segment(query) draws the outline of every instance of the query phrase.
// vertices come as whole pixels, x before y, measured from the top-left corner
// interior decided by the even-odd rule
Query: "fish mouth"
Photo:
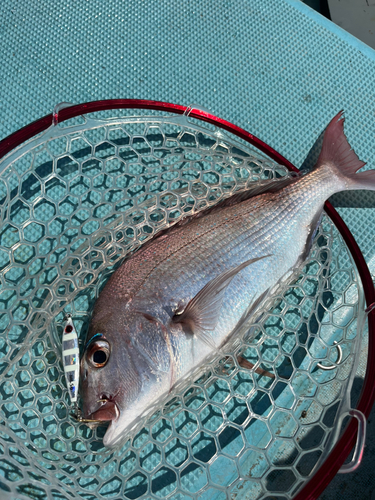
[[[100,421],[106,422],[107,421],[117,421],[119,417],[120,413],[117,405],[115,401],[107,400],[102,400],[101,403],[102,403],[101,407],[96,410],[90,414],[87,418],[87,420]]]

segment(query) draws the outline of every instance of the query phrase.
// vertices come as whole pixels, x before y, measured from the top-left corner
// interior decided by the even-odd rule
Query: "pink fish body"
[[[237,333],[241,326],[250,322],[265,299],[275,293],[281,283],[287,281],[306,259],[326,201],[332,194],[349,189],[375,189],[375,171],[356,173],[364,165],[350,148],[343,132],[343,121],[341,112],[332,120],[327,128],[318,162],[312,171],[304,176],[270,181],[253,190],[236,195],[208,210],[182,221],[149,242],[122,264],[106,284],[95,305],[87,337],[87,342],[81,365],[82,392],[85,417],[110,422],[103,441],[106,446],[115,446],[133,429],[146,409],[168,394],[177,381],[193,370]]]

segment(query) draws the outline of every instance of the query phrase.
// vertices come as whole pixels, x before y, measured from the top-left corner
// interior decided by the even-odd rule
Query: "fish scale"
[[[346,189],[375,189],[375,172],[355,173],[363,164],[351,149],[343,133],[343,121],[340,114],[331,121],[325,133],[321,154],[313,171],[301,177],[275,180],[261,186],[262,192],[249,191],[236,195],[212,208],[177,224],[162,235],[154,238],[122,264],[106,284],[95,305],[87,337],[87,345],[81,364],[84,414],[91,418],[111,421],[104,439],[105,446],[115,446],[135,426],[146,409],[169,393],[175,383],[198,367],[208,356],[212,356],[236,332],[256,319],[260,307],[266,298],[274,295],[283,282],[289,279],[306,258],[326,199],[334,193]],[[97,350],[103,354],[95,359]],[[99,332],[102,340],[95,340]]]

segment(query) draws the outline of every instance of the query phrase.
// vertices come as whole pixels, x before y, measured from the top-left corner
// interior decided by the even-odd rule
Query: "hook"
[[[341,363],[343,355],[341,346],[336,342],[338,341],[334,341],[334,345],[336,346],[338,353],[338,357],[336,363],[331,366],[325,366],[320,363],[317,363],[317,367],[323,370],[327,370],[326,371],[335,369]]]
[[[93,424],[98,423],[96,424],[101,424],[104,422],[100,420],[88,419],[83,418],[82,413],[79,407],[77,405],[74,409],[75,411],[70,414],[72,418],[78,422],[78,423],[82,423]]]

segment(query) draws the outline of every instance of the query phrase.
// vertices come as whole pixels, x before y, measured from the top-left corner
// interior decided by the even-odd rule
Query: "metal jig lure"
[[[66,382],[69,392],[70,399],[73,406],[77,406],[79,379],[79,349],[77,333],[70,314],[65,317],[65,322],[62,340],[62,352],[64,369]]]
[[[70,416],[80,423],[95,424],[103,423],[101,421],[90,419],[85,419],[82,417],[82,413],[78,405],[79,373],[80,375],[79,345],[78,336],[70,314],[67,314],[64,319],[64,327],[62,341],[62,352],[65,377],[73,410]]]

